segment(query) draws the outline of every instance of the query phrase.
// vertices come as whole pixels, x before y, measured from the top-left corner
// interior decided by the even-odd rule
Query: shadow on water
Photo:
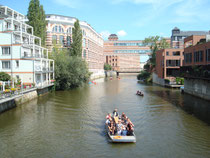
[[[176,106],[179,107],[185,111],[189,114],[193,115],[199,119],[210,125],[210,102],[197,97],[184,93],[185,94],[181,94],[179,90],[174,90],[166,88],[162,89],[162,88],[159,90],[155,90],[149,91],[152,93],[158,96]]]

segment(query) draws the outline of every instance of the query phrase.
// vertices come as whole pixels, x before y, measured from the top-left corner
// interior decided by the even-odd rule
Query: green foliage
[[[55,77],[56,83],[55,81],[56,90],[65,90],[78,87],[89,80],[90,74],[88,70],[86,62],[80,57],[76,56],[69,56],[69,55],[66,49],[62,50],[57,49],[55,48],[53,53],[52,56],[52,57],[55,61]]]
[[[104,63],[104,70],[108,71],[111,70],[112,70],[112,66],[106,63],[105,65]]]
[[[184,85],[184,78],[176,77],[176,84],[180,85]]]
[[[148,76],[149,78],[151,74],[149,72],[145,71],[141,71],[139,75],[137,77],[138,80],[144,80],[148,78]]]
[[[150,65],[154,68],[156,65],[156,51],[160,50],[161,49],[169,48],[170,46],[170,45],[166,40],[166,39],[159,36],[150,36],[152,37],[145,38],[143,42],[143,44],[148,45],[150,45],[151,53],[151,55],[149,61],[149,65]]]
[[[27,23],[33,27],[34,31],[34,35],[40,37],[41,39],[42,46],[45,46],[46,34],[46,26],[47,24],[45,12],[42,5],[41,6],[39,0],[31,0],[29,4],[28,11],[27,15],[28,21]]]
[[[4,72],[0,72],[0,81],[7,81],[11,80],[11,76],[8,74]]]
[[[72,30],[72,39],[73,41],[71,45],[70,54],[72,56],[77,56],[81,57],[82,55],[82,32],[80,28],[79,20],[77,18],[77,20],[74,24],[74,28]]]

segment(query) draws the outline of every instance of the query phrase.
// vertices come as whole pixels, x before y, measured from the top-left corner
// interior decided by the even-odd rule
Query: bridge
[[[119,73],[140,73],[141,69],[139,68],[121,68],[117,70],[116,69],[117,75],[118,77]]]

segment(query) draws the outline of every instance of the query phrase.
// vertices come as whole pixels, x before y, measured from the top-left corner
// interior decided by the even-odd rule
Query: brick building
[[[209,31],[182,31],[178,28],[176,27],[172,30],[171,41],[171,48],[184,48],[184,40],[186,37],[194,35],[199,36],[206,35],[210,34]]]
[[[156,52],[156,73],[159,78],[164,79],[169,79],[170,81],[174,81],[175,77],[179,75],[180,68],[183,64],[184,57],[183,53],[183,49],[177,49],[169,48],[167,49],[163,49]]]
[[[140,71],[143,67],[141,63],[141,61],[142,55],[147,57],[145,58],[147,59],[149,58],[148,54],[151,52],[149,47],[144,45],[141,40],[118,40],[118,36],[115,34],[111,34],[108,39],[110,40],[104,42],[104,53],[106,61],[105,62],[111,65],[113,70],[122,71]],[[147,60],[143,61],[144,62]]]
[[[103,67],[104,65],[103,44],[103,40],[102,36],[93,29],[87,22],[81,21],[80,22],[80,26],[82,31],[83,39],[83,48],[82,57],[87,61],[88,65],[89,71],[92,72],[91,78],[95,78],[97,77],[104,76],[104,71]],[[47,31],[47,35],[46,44],[50,51],[51,50],[52,50],[54,40],[56,44],[61,45],[62,48],[69,48],[72,42],[72,28],[74,27],[74,23],[76,20],[76,18],[67,16],[64,16],[52,14],[47,14],[46,17],[47,22],[48,20]]]
[[[181,69],[182,73],[185,74],[184,87],[184,91],[187,93],[200,97],[204,99],[210,100],[210,35],[202,36],[194,36],[196,35],[188,37],[184,40],[185,49],[184,47],[184,63],[182,68]]]

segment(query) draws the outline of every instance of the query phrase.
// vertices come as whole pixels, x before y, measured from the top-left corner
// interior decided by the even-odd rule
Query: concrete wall
[[[20,97],[13,100],[15,100],[15,103],[17,106],[25,103],[29,101],[38,97],[37,92],[38,91],[34,90],[32,91],[24,94]]]
[[[206,80],[197,79],[193,79],[185,78],[184,83],[184,92],[185,92],[192,95],[197,96],[204,99],[210,100],[210,82]]]
[[[165,83],[164,79],[157,77],[159,76],[155,73],[152,73],[153,83],[154,83],[164,86],[165,84]]]

